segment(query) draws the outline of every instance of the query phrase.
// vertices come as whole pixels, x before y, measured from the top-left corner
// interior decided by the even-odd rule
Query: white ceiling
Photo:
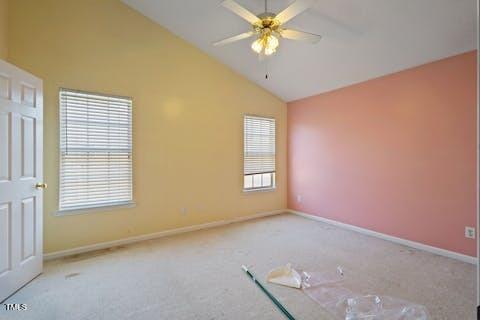
[[[250,48],[251,38],[223,47],[212,47],[212,42],[250,30],[249,24],[219,5],[222,0],[121,0],[127,4],[243,75],[286,101],[290,101],[328,91],[471,50],[476,49],[476,0],[318,0],[315,6],[288,22],[286,26],[323,35],[323,39],[316,45],[283,39],[277,54],[261,62]],[[263,12],[264,0],[236,0],[255,14]],[[269,0],[269,11],[277,13],[290,4],[293,0]],[[264,79],[267,66],[270,79]]]

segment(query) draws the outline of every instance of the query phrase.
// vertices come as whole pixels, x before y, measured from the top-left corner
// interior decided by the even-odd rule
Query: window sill
[[[132,201],[130,202],[126,202],[113,205],[95,207],[87,208],[69,209],[65,210],[59,210],[55,212],[54,211],[54,216],[60,216],[58,217],[65,216],[83,214],[95,213],[98,212],[111,211],[121,209],[132,208],[136,207],[136,203]]]
[[[276,190],[276,187],[271,187],[267,188],[259,188],[247,189],[243,189],[244,194],[245,193],[266,192],[272,192]]]

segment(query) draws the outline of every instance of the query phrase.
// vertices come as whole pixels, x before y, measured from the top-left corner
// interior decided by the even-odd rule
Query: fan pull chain
[[[265,60],[265,78],[267,81],[269,77],[268,68],[268,60]]]

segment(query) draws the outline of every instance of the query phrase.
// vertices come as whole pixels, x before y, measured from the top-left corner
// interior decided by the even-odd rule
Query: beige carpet
[[[28,311],[0,311],[0,319],[46,319],[223,319],[285,319],[274,306],[240,269],[241,264],[249,265],[262,281],[269,269],[290,262],[301,268],[311,270],[333,270],[339,265],[344,267],[347,276],[352,277],[365,292],[394,296],[425,305],[434,319],[465,320],[474,319],[475,297],[475,269],[473,265],[416,250],[289,214],[285,214],[136,244],[57,260],[46,263],[44,273],[9,299],[7,303],[27,303]],[[297,319],[332,319],[329,315],[299,290],[267,284],[267,286]]]

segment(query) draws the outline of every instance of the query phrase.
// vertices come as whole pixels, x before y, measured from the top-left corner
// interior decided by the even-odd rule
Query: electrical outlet
[[[187,208],[186,207],[182,207],[181,209],[181,213],[182,215],[186,215],[187,213]]]
[[[302,201],[302,196],[301,195],[297,195],[296,198],[298,203],[301,203]]]
[[[475,239],[476,234],[475,232],[475,228],[471,227],[467,227],[469,226],[465,227],[465,237],[468,238]]]

